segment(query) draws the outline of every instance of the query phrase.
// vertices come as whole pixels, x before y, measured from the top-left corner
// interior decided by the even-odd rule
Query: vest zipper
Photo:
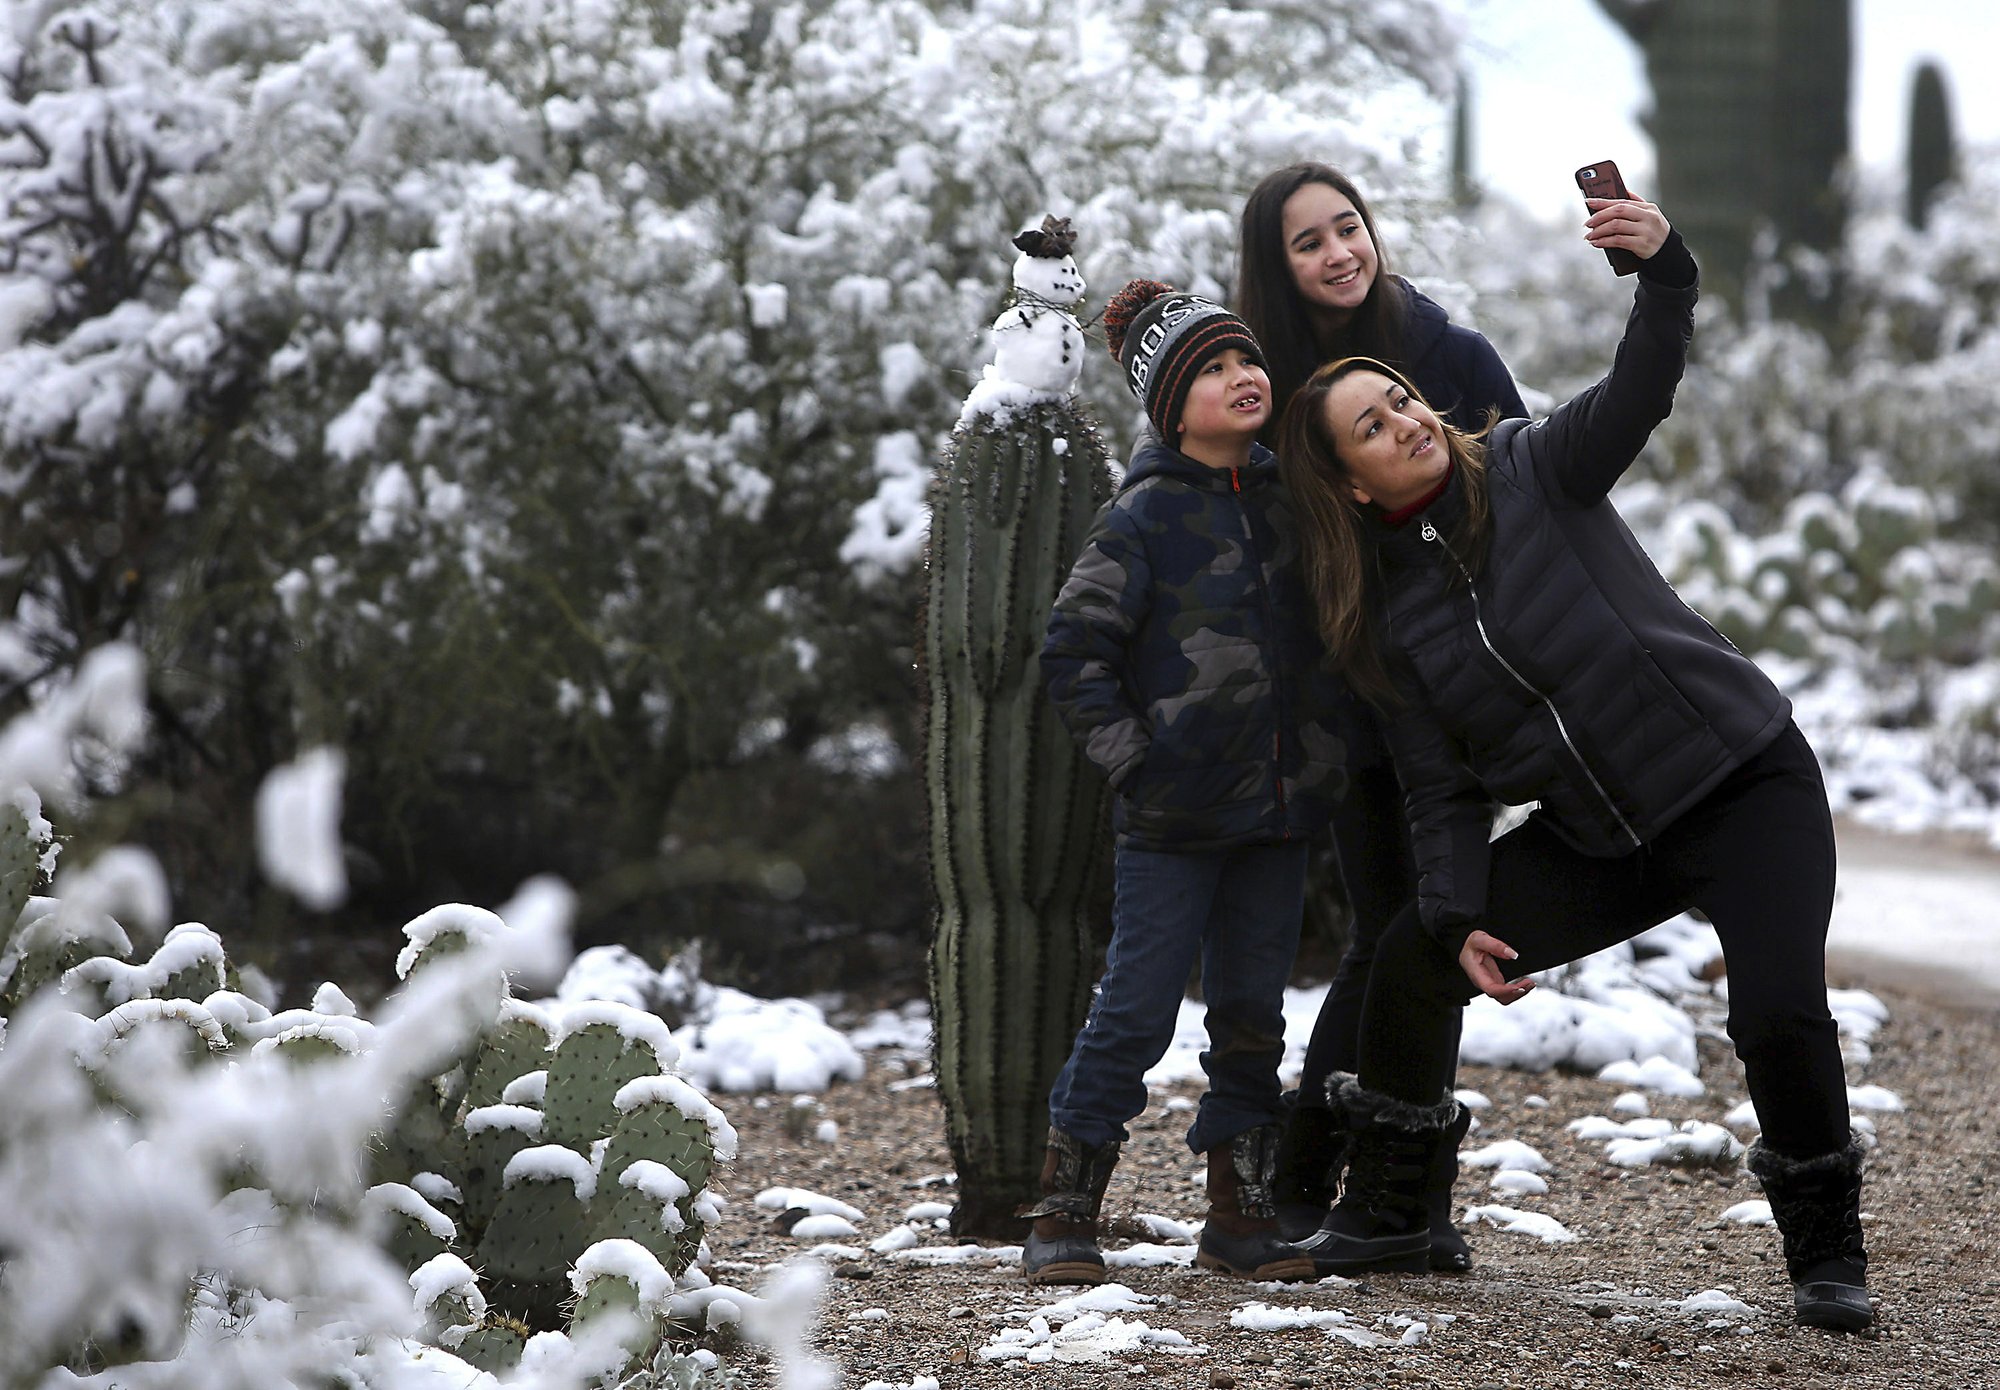
[[[1429,519],[1422,521],[1421,534],[1425,541],[1437,543],[1465,579],[1472,604],[1475,626],[1487,651],[1514,680],[1549,711],[1563,741],[1592,787],[1635,848],[1643,848],[1643,842],[1619,810],[1575,744],[1560,713],[1552,699],[1521,674],[1497,649],[1483,620],[1483,614],[1476,587],[1469,572]]]

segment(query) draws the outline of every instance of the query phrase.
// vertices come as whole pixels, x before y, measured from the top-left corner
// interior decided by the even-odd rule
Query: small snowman
[[[1077,238],[1070,220],[1049,215],[1038,228],[1024,230],[1012,240],[1021,253],[1012,265],[1013,303],[992,323],[996,352],[991,377],[1036,391],[1065,394],[1074,389],[1082,367],[1084,338],[1081,327],[1071,311],[1080,303],[1086,286],[1071,253]]]

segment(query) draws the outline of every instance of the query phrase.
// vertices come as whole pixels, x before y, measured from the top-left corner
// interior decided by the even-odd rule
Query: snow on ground
[[[1695,1072],[1695,1037],[1717,1032],[1726,1013],[1728,980],[1717,977],[1719,945],[1708,926],[1686,916],[1626,944],[1543,976],[1545,987],[1508,1009],[1481,1000],[1467,1011],[1464,1056],[1534,1070],[1556,1067],[1593,1072],[1605,1083],[1604,1112],[1569,1121],[1575,1148],[1545,1155],[1507,1136],[1509,1115],[1477,1092],[1460,1094],[1496,1139],[1466,1146],[1462,1202],[1486,1182],[1488,1199],[1461,1206],[1462,1220],[1535,1241],[1570,1242],[1581,1238],[1535,1206],[1536,1200],[1588,1168],[1733,1162],[1758,1128],[1753,1107],[1712,1090]],[[818,1002],[764,1001],[719,989],[706,1017],[675,1032],[685,1058],[706,1058],[705,1084],[790,1092],[802,1107],[840,1076],[860,1075],[863,1049],[892,1057],[919,1072],[930,1060],[930,1019],[921,1000],[876,1013],[839,1032]],[[1077,1299],[1010,1309],[975,1359],[1025,1370],[1044,1363],[1106,1366],[1159,1353],[1197,1358],[1207,1353],[1198,1328],[1173,1326],[1177,1304],[1145,1298],[1114,1282]],[[756,1197],[758,1207],[798,1214],[790,1236],[813,1264],[874,1256],[931,1267],[971,1264],[1006,1269],[1019,1265],[1020,1247],[951,1243],[946,1201],[923,1201],[874,1214],[803,1188],[771,1188]],[[1452,1335],[1443,1318],[1432,1325],[1387,1315],[1369,1322],[1337,1308],[1260,1303],[1249,1291],[1230,1315],[1235,1326],[1320,1327],[1332,1341],[1387,1350]],[[1200,1224],[1142,1214],[1149,1239],[1112,1245],[1105,1254],[1116,1279],[1131,1269],[1191,1266]],[[1842,874],[1843,911],[1872,913],[1885,950],[1912,944],[1900,931],[1882,931],[1905,881],[1864,864]],[[1156,1091],[1200,1081],[1199,1054],[1206,1045],[1202,1004],[1187,1000],[1180,1009],[1172,1046],[1146,1079]],[[1652,1314],[1679,1313],[1721,1328],[1757,1317],[1728,1289],[1708,1289],[1659,1297],[1641,1289],[1628,1296]],[[1878,996],[1843,987],[1828,994],[1850,1062],[1863,1062],[1888,1013]],[[1325,987],[1287,990],[1284,1077],[1295,1082]],[[1872,1137],[1871,1113],[1900,1109],[1901,1098],[1879,1086],[1859,1085],[1848,1093],[1856,1128]],[[1714,1215],[1719,1224],[1767,1224],[1769,1204],[1748,1199]],[[1176,1094],[1156,1098],[1160,1110],[1190,1116],[1195,1102]],[[922,1376],[905,1388],[877,1382],[876,1390],[930,1390]],[[726,1313],[740,1295],[729,1289],[714,1296]],[[1347,1282],[1327,1279],[1311,1289],[1329,1293]],[[1530,1095],[1521,1109],[1546,1108],[1547,1100]],[[891,1085],[930,1084],[921,1073]],[[1912,950],[1937,939],[1917,932]]]

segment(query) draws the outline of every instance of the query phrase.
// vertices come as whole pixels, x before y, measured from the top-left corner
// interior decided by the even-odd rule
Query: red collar
[[[1401,527],[1434,502],[1445,492],[1451,480],[1455,466],[1454,460],[1433,489],[1417,500],[1395,511],[1383,513],[1382,520],[1385,525],[1392,528]]]

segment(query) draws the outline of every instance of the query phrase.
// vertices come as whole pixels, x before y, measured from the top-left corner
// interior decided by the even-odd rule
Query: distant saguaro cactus
[[[1643,53],[1654,106],[1644,122],[1657,147],[1658,187],[1638,190],[1659,202],[1700,260],[1705,285],[1736,298],[1761,231],[1774,232],[1779,249],[1833,252],[1843,243],[1847,210],[1841,179],[1850,150],[1848,113],[1852,62],[1852,0],[1598,0],[1599,7],[1637,43]],[[1832,277],[1817,285],[1796,280],[1779,289],[1773,307],[1795,320],[1824,322],[1837,306],[1839,284]]]
[[[1108,842],[1106,785],[1073,744],[1047,700],[1039,672],[1039,646],[1053,600],[1111,486],[1106,452],[1097,431],[1070,395],[1081,362],[1082,334],[1064,309],[1081,297],[1066,221],[1017,238],[1016,300],[995,326],[1000,358],[972,394],[933,480],[922,643],[930,866],[936,911],[930,967],[938,1087],[958,1178],[953,1230],[965,1235],[1016,1236],[1024,1224],[1013,1213],[1036,1196],[1047,1131],[1047,1093],[1084,1017],[1095,957],[1090,911],[1092,883]]]
[[[1469,75],[1462,69],[1457,76],[1453,103],[1450,139],[1451,179],[1453,200],[1461,207],[1473,207],[1480,201],[1481,191],[1473,171],[1474,159],[1473,136],[1474,96]]]
[[[1921,232],[1927,225],[1930,205],[1939,188],[1956,176],[1956,152],[1950,107],[1941,68],[1934,62],[1927,60],[1920,64],[1913,78],[1907,143],[1906,166],[1907,177],[1905,215],[1908,225]]]

